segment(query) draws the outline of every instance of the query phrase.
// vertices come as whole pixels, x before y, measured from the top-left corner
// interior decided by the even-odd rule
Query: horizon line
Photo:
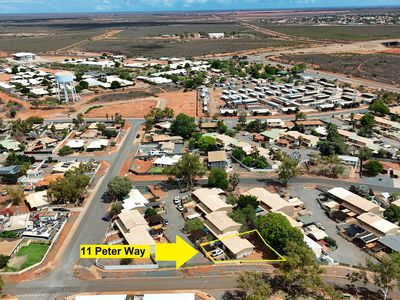
[[[115,13],[122,14],[130,14],[135,13],[139,14],[162,13],[168,14],[173,13],[194,13],[221,12],[225,12],[268,11],[304,11],[340,9],[345,9],[349,10],[362,9],[369,10],[367,9],[386,8],[400,8],[400,4],[398,5],[385,5],[363,6],[362,4],[359,6],[353,4],[348,6],[346,5],[333,6],[311,7],[296,7],[288,8],[290,7],[274,8],[269,9],[267,8],[235,9],[209,9],[205,10],[197,9],[175,10],[162,10],[142,11],[138,10],[126,11],[117,11],[119,10],[111,11],[73,11],[59,12],[55,11],[39,12],[22,12],[4,13],[0,13],[0,15],[36,15],[55,14],[59,15],[66,14],[111,14]]]

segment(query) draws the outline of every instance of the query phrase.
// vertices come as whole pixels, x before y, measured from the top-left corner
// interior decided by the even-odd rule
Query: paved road
[[[42,283],[45,286],[52,287],[63,286],[66,280],[74,278],[72,266],[77,263],[86,266],[94,265],[92,260],[79,260],[79,248],[80,244],[94,244],[101,243],[109,223],[100,220],[107,210],[109,204],[103,201],[108,183],[112,177],[116,176],[130,153],[136,149],[133,148],[139,145],[132,145],[140,125],[138,122],[134,122],[130,131],[116,156],[103,180],[103,183],[95,193],[94,198],[87,209],[85,214],[75,233],[67,245],[59,265]]]
[[[45,278],[34,281],[19,283],[7,284],[4,289],[4,293],[17,295],[21,298],[36,299],[51,299],[69,294],[83,292],[150,290],[198,289],[209,290],[230,290],[236,287],[235,278],[230,276],[228,272],[217,272],[218,275],[207,280],[201,277],[184,277],[174,278],[175,271],[146,272],[137,274],[141,278],[121,279],[106,279],[90,281],[84,281],[73,278],[72,265],[79,261],[79,244],[84,243],[100,243],[108,224],[100,220],[108,205],[99,201],[106,189],[106,184],[111,177],[117,174],[125,158],[133,148],[132,143],[139,124],[134,124],[133,128],[123,145],[117,157],[117,161],[112,166],[104,179],[104,183],[98,191],[76,233],[65,250],[64,255],[59,266]],[[303,184],[310,183],[324,185],[350,187],[351,182],[321,178],[314,178],[300,177],[293,180],[293,184]],[[242,185],[260,185],[274,182],[274,179],[241,178]],[[397,189],[383,186],[372,186],[376,190],[392,192]],[[136,185],[146,185],[158,183],[160,181],[145,181],[136,183]],[[79,262],[85,265],[90,265],[94,262],[90,261]],[[169,277],[160,277],[161,273]],[[344,285],[349,282],[342,279]],[[235,267],[231,267],[231,271],[235,271]],[[205,179],[199,183],[206,183]],[[236,274],[240,268],[236,267]],[[338,284],[340,279],[335,279]]]

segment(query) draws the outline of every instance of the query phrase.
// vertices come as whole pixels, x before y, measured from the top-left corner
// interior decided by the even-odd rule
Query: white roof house
[[[176,164],[181,158],[183,156],[179,155],[175,155],[171,157],[168,156],[164,156],[156,159],[153,163],[153,165],[160,166],[172,166]]]
[[[353,212],[360,214],[367,212],[372,212],[379,215],[384,210],[380,206],[364,198],[345,189],[341,187],[336,187],[328,190],[328,194],[337,201],[343,206]]]
[[[62,173],[62,174],[66,172],[75,168],[79,168],[80,164],[80,162],[70,161],[68,162],[62,162],[58,163],[53,167],[52,172],[53,173]]]
[[[174,293],[168,294],[170,293],[166,294],[146,294],[144,295],[142,300],[196,300],[196,297],[194,293]]]
[[[106,295],[102,294],[104,295],[76,295],[74,298],[74,300],[125,300],[129,297],[128,296],[127,294],[112,294]]]
[[[26,228],[28,226],[30,215],[29,213],[25,213],[27,214],[15,215],[11,216],[9,219],[9,220],[5,225],[5,230],[7,231],[22,230]]]
[[[311,250],[313,251],[317,258],[321,256],[322,252],[322,246],[320,245],[316,242],[310,238],[308,236],[304,235],[303,239]]]
[[[15,60],[24,61],[28,61],[37,59],[36,58],[36,54],[28,52],[17,52],[19,53],[15,53],[12,55]]]
[[[225,33],[221,32],[222,33],[208,33],[208,37],[211,39],[220,39],[225,37]]]
[[[84,148],[85,144],[86,143],[82,140],[73,139],[73,140],[68,141],[66,144],[66,146],[68,146],[72,149],[77,149]]]
[[[130,86],[134,84],[132,81],[122,79],[118,77],[114,76],[106,76],[106,81],[111,84],[114,81],[116,81],[120,83],[121,87],[123,87]]]
[[[5,82],[0,82],[0,88],[7,89],[5,90],[12,89],[15,87],[15,86]]]
[[[128,194],[128,198],[124,199],[122,205],[123,207],[122,212],[123,212],[138,208],[145,207],[149,202],[143,195],[140,191],[136,189],[132,189]]]
[[[270,192],[264,188],[253,188],[242,194],[249,195],[257,197],[257,198],[260,203],[260,207],[266,211],[276,212],[280,211],[291,217],[293,216],[294,212],[294,205],[290,203],[277,194]]]
[[[214,188],[210,189],[206,188],[201,188],[194,191],[191,195],[195,196],[198,201],[197,207],[206,214],[208,214],[212,212],[221,211],[231,212],[234,207],[230,204],[226,203],[222,197],[220,196],[224,194],[224,191],[220,189]]]
[[[371,232],[380,237],[392,234],[400,234],[400,227],[392,223],[373,213],[366,213],[362,214],[357,217],[358,225],[364,229]]]
[[[47,191],[41,191],[37,192],[26,195],[26,201],[29,205],[31,209],[39,209],[47,206],[50,205],[50,202],[47,197]]]
[[[148,245],[153,246],[156,244],[154,240],[146,229],[142,228],[137,228],[135,229],[134,229],[130,232],[122,232],[123,235],[125,239],[129,245]],[[150,251],[154,252],[154,248]]]
[[[93,78],[85,78],[83,81],[87,82],[89,87],[95,87],[99,86],[105,88],[110,88],[110,83],[108,83],[102,82]]]
[[[7,149],[8,151],[12,150],[13,151],[19,151],[20,149],[20,144],[19,142],[14,140],[7,139],[5,140],[1,140],[0,142],[0,146],[3,148]]]
[[[49,95],[49,92],[43,88],[33,88],[35,89],[31,89],[30,92],[34,94],[34,95],[41,96]]]
[[[148,230],[149,228],[147,221],[144,218],[139,211],[135,210],[128,210],[130,211],[125,211],[119,214],[118,217],[116,224],[120,228],[121,232],[130,232],[136,229],[143,229]]]
[[[107,147],[109,142],[108,141],[107,139],[100,139],[89,142],[89,143],[86,148],[88,150],[92,150],[101,149]]]

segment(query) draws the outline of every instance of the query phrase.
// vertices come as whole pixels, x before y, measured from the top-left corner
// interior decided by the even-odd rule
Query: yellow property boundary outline
[[[201,243],[200,246],[202,250],[209,259],[215,264],[222,264],[237,263],[235,262],[242,263],[260,263],[279,262],[283,262],[287,260],[281,255],[273,248],[266,242],[257,229],[240,233],[229,236],[223,237],[224,238],[214,240],[209,242]],[[204,246],[223,240],[231,238],[236,236],[240,236],[252,233],[253,233],[256,232],[265,245],[279,257],[279,259],[268,260],[268,259],[249,260],[243,259],[239,259],[220,261],[213,259],[209,253],[204,249]]]

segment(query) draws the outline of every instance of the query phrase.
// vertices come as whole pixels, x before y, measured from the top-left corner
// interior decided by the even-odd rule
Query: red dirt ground
[[[103,117],[107,114],[111,115],[117,113],[121,114],[124,118],[141,118],[149,112],[151,107],[155,107],[157,103],[152,100],[138,100],[140,101],[134,100],[136,101],[132,101],[124,103],[120,103],[113,105],[107,105],[100,108],[94,109],[89,112],[84,116],[91,118],[99,118]]]
[[[175,114],[182,113],[195,117],[196,115],[196,101],[197,103],[196,95],[197,91],[184,92],[180,91],[178,92],[170,92],[159,94],[159,98],[166,100],[165,106],[172,108],[174,110]]]

